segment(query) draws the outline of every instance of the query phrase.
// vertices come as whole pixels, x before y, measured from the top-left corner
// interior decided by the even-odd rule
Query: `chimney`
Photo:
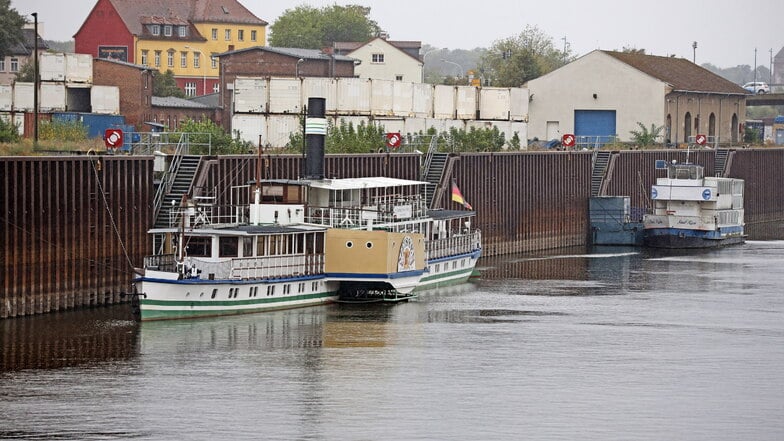
[[[325,108],[326,98],[310,97],[308,101],[307,114],[305,126],[305,134],[306,138],[307,154],[305,162],[305,179],[324,179],[325,173],[324,168],[325,146],[325,142],[327,127],[327,122],[325,116]]]

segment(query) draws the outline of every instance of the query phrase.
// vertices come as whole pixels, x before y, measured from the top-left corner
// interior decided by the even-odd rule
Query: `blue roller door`
[[[616,111],[612,110],[575,110],[575,134],[579,142],[604,144],[613,138],[616,134]]]

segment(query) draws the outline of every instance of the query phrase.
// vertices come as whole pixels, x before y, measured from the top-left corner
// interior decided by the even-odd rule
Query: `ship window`
[[[186,249],[187,255],[194,257],[211,257],[211,237],[201,237],[191,236],[186,239]]]
[[[373,243],[369,241],[367,242],[366,243],[366,248],[370,249],[373,248]]]
[[[353,242],[351,241],[347,241],[346,243],[346,247],[348,248],[352,248],[353,246]]]
[[[211,297],[213,300],[216,296],[218,291],[217,287],[216,289],[213,289],[211,296]]]
[[[315,292],[318,288],[318,282],[312,282],[311,289]]]
[[[435,267],[435,271],[437,274],[440,270],[440,264],[437,264]]]
[[[219,240],[219,257],[238,257],[238,237],[221,237]]]

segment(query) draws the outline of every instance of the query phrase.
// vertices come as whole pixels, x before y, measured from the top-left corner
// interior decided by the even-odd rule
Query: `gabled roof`
[[[681,58],[656,56],[643,54],[607,51],[600,51],[636,69],[672,86],[674,91],[683,92],[696,92],[745,95],[750,93],[738,85],[688,60]]]
[[[94,62],[104,62],[116,64],[138,69],[142,71],[149,71],[154,74],[157,70],[148,66],[136,64],[124,61],[114,59],[110,58],[94,58]]]
[[[255,46],[253,47],[240,49],[215,55],[218,57],[251,51],[259,51],[276,53],[296,58],[302,58],[308,60],[329,60],[333,58],[337,61],[353,61],[356,59],[342,55],[335,55],[332,57],[319,50],[313,49],[291,48],[262,46]]]
[[[257,17],[236,0],[107,0],[112,4],[131,33],[135,35],[142,35],[142,22],[149,22],[156,19],[167,24],[174,24],[191,22],[196,23],[225,23],[248,24],[267,26],[267,22]]]
[[[187,99],[170,96],[164,97],[153,96],[151,99],[151,105],[155,107],[185,108],[196,109],[211,109],[212,107],[205,104]]]
[[[335,49],[342,52],[345,51],[349,55],[363,47],[379,40],[384,42],[421,63],[423,61],[419,59],[420,58],[412,53],[412,49],[416,49],[418,51],[421,47],[421,42],[413,41],[393,41],[385,39],[381,37],[377,37],[368,41],[359,43],[343,42],[335,42]],[[344,46],[346,48],[338,47],[338,45]],[[349,47],[353,47],[353,49],[349,49]],[[356,44],[356,47],[351,46]]]
[[[32,54],[35,48],[35,41],[36,35],[34,29],[22,29],[22,41],[21,41],[14,44],[9,48],[8,55],[26,55],[28,56]],[[44,41],[40,36],[37,36],[38,42],[38,47],[39,51],[48,49],[48,47]]]

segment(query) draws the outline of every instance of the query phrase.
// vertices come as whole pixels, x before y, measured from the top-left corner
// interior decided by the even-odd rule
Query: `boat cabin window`
[[[199,257],[211,257],[211,252],[212,247],[211,245],[212,241],[212,237],[208,237],[188,236],[185,244],[186,248],[186,252],[188,256]]]
[[[242,237],[241,239],[243,251],[243,257],[249,257],[253,255],[253,238],[251,237]]]
[[[704,167],[693,164],[676,164],[668,166],[668,178],[673,179],[702,179],[704,176]]]
[[[238,237],[219,237],[219,257],[238,257]]]

